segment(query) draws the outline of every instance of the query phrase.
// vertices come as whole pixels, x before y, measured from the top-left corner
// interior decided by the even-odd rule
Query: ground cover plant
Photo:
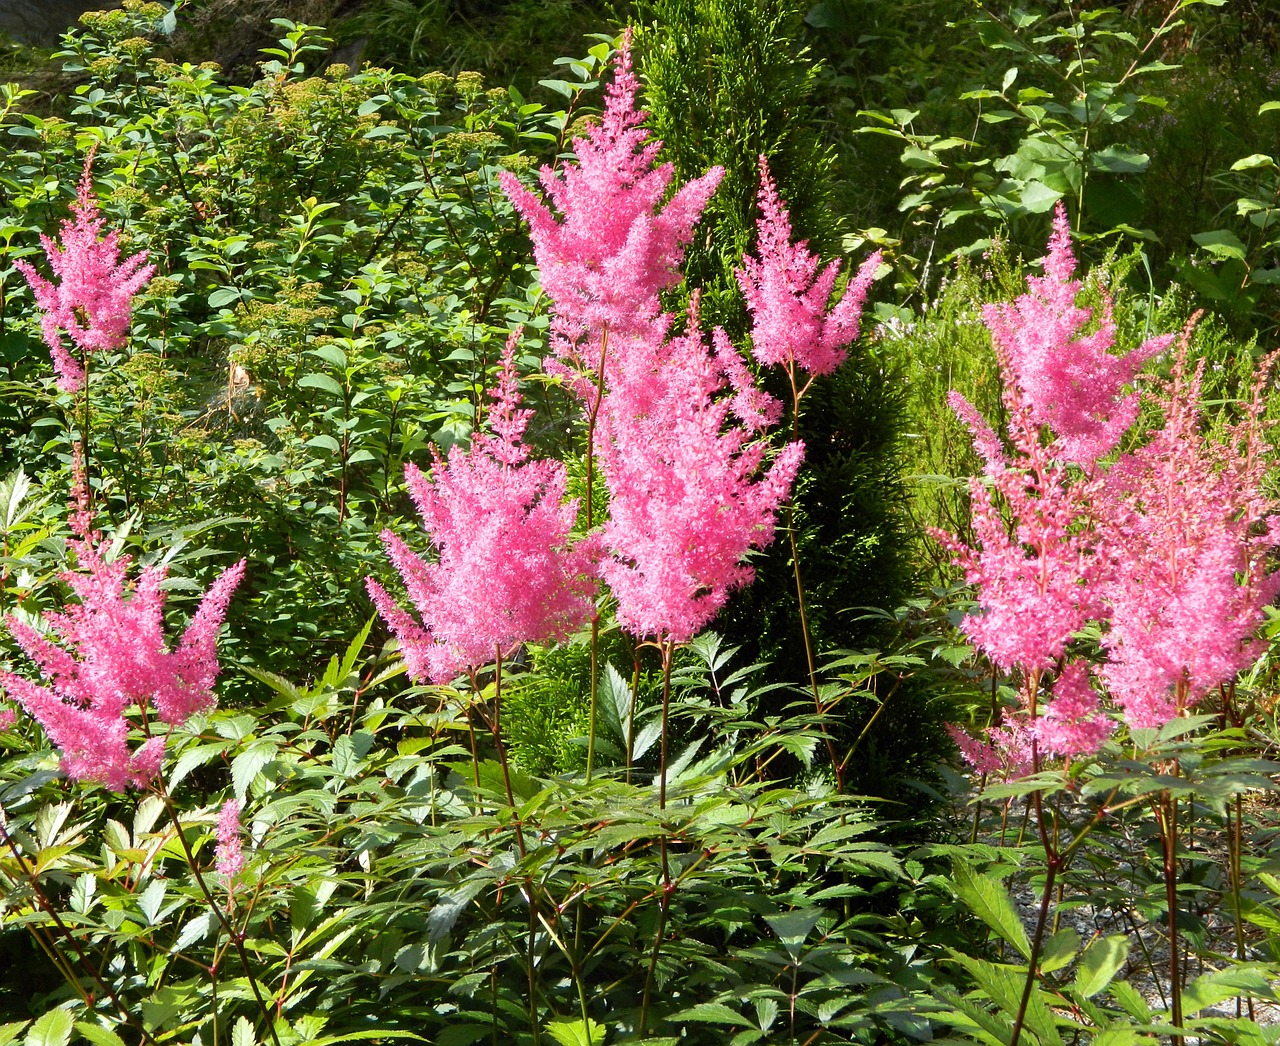
[[[878,610],[884,646],[835,649],[806,625],[806,546],[795,539],[794,499],[812,451],[798,419],[848,364],[888,268],[878,253],[835,260],[798,237],[768,154],[755,157],[753,235],[732,266],[747,318],[739,338],[707,320],[681,266],[724,175],[716,165],[680,179],[648,127],[629,32],[570,64],[574,107],[603,79],[602,112],[579,122],[473,78],[309,68],[325,47],[321,30],[289,23],[250,87],[148,56],[161,7],[136,2],[71,36],[65,58],[88,77],[67,119],[23,113],[21,91],[8,92],[3,276],[7,477],[1,486],[0,943],[0,1044],[470,1042],[982,1042],[1274,1041],[1280,892],[1268,795],[1280,767],[1267,760],[1277,541],[1271,443],[1273,368],[1182,305],[1127,289],[1133,254],[1081,272],[1068,209],[1056,208],[1045,258],[1029,268],[996,248],[918,315],[891,301],[865,355],[897,383],[962,345],[951,404],[975,451],[963,452],[939,405],[942,377],[907,382],[914,426],[934,416],[930,460],[978,467],[967,497],[919,497],[911,511],[933,524],[928,593]],[[911,685],[945,697],[969,780],[957,776],[956,817],[924,823],[849,788],[876,719]],[[786,547],[804,667],[783,684],[717,633],[717,618],[774,540]],[[846,708],[877,709],[850,730]],[[893,357],[921,340],[934,356]]]

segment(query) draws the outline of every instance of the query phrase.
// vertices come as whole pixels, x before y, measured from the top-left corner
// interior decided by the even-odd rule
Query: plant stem
[[[231,923],[222,907],[213,896],[205,880],[183,831],[176,807],[161,781],[155,787],[156,794],[161,798],[195,880],[209,907],[222,926],[238,956],[251,990],[257,1002],[272,1041],[276,1046],[280,1046],[272,1016],[260,991],[252,966],[245,950],[242,937]]]
[[[1018,1046],[1036,976],[1036,969],[1042,947],[1050,903],[1059,866],[1059,858],[1052,857],[1047,861],[1045,884],[1042,891],[1036,925],[1028,959],[1028,969],[1019,1006],[1011,1034],[1009,1046]]]
[[[1166,790],[1161,796],[1156,808],[1157,820],[1160,830],[1164,869],[1168,926],[1171,1020],[1175,1027],[1181,1029],[1183,1018],[1182,1010],[1181,959],[1179,952],[1180,942],[1178,929],[1177,866],[1177,822],[1176,799]],[[1175,1034],[1170,1038],[1174,1046],[1182,1046],[1183,1038],[1180,1034]]]

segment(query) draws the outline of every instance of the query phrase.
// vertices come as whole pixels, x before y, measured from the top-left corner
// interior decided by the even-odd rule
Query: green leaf
[[[1067,967],[1079,950],[1080,942],[1078,932],[1069,928],[1064,928],[1053,934],[1043,946],[1039,962],[1039,970],[1043,975]]]
[[[231,1046],[256,1046],[256,1039],[252,1023],[245,1017],[241,1016],[237,1020],[232,1030],[231,1037]]]
[[[208,300],[209,307],[216,309],[224,307],[234,301],[240,300],[241,294],[239,290],[233,287],[223,287],[215,290],[209,295]]]
[[[70,1040],[73,1028],[73,1019],[68,1011],[60,1009],[55,1009],[47,1012],[33,1022],[24,1039],[25,1046],[67,1046]]]
[[[1267,154],[1255,153],[1234,162],[1230,169],[1234,171],[1253,169],[1267,167],[1276,165],[1273,157]]]
[[[1130,946],[1129,939],[1124,935],[1112,935],[1095,941],[1086,949],[1078,965],[1073,989],[1084,998],[1089,998],[1106,988],[1127,960]]]
[[[1261,104],[1258,110],[1258,116],[1270,111],[1280,110],[1280,101],[1276,101],[1272,100]]]
[[[1034,214],[1048,212],[1064,194],[1039,181],[1031,181],[1023,188],[1020,198],[1022,207],[1030,213]]]
[[[27,1025],[28,1021],[20,1021],[0,1024],[0,1046],[5,1046],[16,1039],[18,1035]]]
[[[803,908],[775,915],[765,916],[765,920],[777,935],[793,961],[798,961],[804,943],[816,925],[826,913],[822,908]]]
[[[954,862],[953,885],[959,898],[1002,939],[1014,947],[1024,959],[1029,959],[1031,954],[1030,942],[1024,925],[1019,918],[1013,903],[1003,885],[991,878],[978,873],[966,862],[958,858]]]
[[[1193,234],[1192,240],[1212,255],[1219,258],[1233,258],[1243,261],[1248,253],[1245,244],[1231,231],[1222,229]]]
[[[261,770],[273,760],[276,754],[276,746],[269,741],[259,741],[253,743],[232,761],[231,772],[233,787],[237,800],[243,801],[251,784]]]
[[[297,383],[300,388],[307,388],[312,387],[322,389],[336,396],[342,397],[343,388],[333,377],[322,373],[309,373],[302,376]]]
[[[584,1025],[583,1020],[558,1020],[546,1024],[546,1031],[562,1046],[600,1046],[604,1043],[606,1030],[604,1026],[588,1018]]]
[[[149,925],[154,925],[158,918],[165,896],[167,888],[167,881],[163,879],[153,879],[144,890],[136,899],[139,908]]]
[[[81,1036],[95,1046],[125,1046],[123,1039],[115,1032],[99,1025],[88,1022],[76,1022],[75,1029]]]
[[[699,1004],[669,1016],[668,1021],[696,1021],[755,1029],[750,1020],[721,1003],[712,1003]]]

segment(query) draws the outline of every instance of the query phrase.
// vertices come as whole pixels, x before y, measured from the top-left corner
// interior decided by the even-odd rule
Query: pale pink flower
[[[610,500],[610,515],[603,532],[608,555],[601,563],[601,574],[618,601],[617,621],[633,635],[683,643],[702,629],[723,606],[730,592],[753,578],[746,554],[771,542],[777,508],[789,494],[804,451],[801,443],[788,444],[766,468],[767,443],[754,437],[777,412],[776,402],[758,390],[727,339],[718,333],[710,350],[697,323],[696,299],[683,335],[619,339],[616,370],[611,371],[601,411],[599,455]]]
[[[991,776],[1004,780],[1011,780],[1025,775],[1033,769],[1032,735],[1022,718],[1013,717],[999,725],[983,728],[981,738],[975,738],[954,724],[947,724],[946,729],[959,749],[962,757],[975,774]]]
[[[76,220],[63,221],[59,244],[46,236],[40,236],[48,263],[58,282],[42,279],[30,264],[19,259],[14,265],[26,278],[42,311],[42,335],[50,350],[61,390],[72,394],[84,384],[85,372],[83,362],[65,348],[63,331],[83,358],[93,351],[110,351],[124,347],[130,327],[133,297],[154,273],[154,265],[144,265],[147,255],[145,251],[119,261],[118,231],[112,230],[100,239],[105,220],[99,214],[93,192],[91,169],[95,152],[91,150],[86,160],[76,203],[71,206]]]
[[[576,520],[577,499],[565,501],[566,471],[563,463],[528,459],[528,447],[521,441],[529,412],[519,409],[513,338],[508,345],[490,419],[494,435],[477,432],[468,451],[455,446],[445,461],[437,457],[430,479],[412,465],[405,467],[408,487],[439,557],[436,563],[425,562],[391,531],[383,531],[383,542],[422,621],[405,611],[372,577],[366,582],[370,598],[400,642],[409,675],[417,681],[447,682],[463,670],[488,664],[513,645],[564,637],[588,619],[593,609],[591,545],[570,546],[570,533]]]
[[[1065,665],[1053,685],[1053,695],[1034,724],[1034,735],[1044,752],[1069,760],[1095,754],[1110,736],[1115,726],[1102,709],[1099,695],[1091,685],[1089,666],[1073,659]]]
[[[151,737],[136,750],[129,749],[127,712],[135,706],[145,718],[152,708],[162,722],[176,726],[216,703],[211,689],[218,672],[215,642],[231,593],[244,575],[245,560],[227,569],[210,589],[175,652],[168,651],[163,622],[165,568],[145,567],[130,585],[127,574],[132,558],[104,559],[100,535],[87,530],[84,518],[72,517],[79,537],[67,540],[76,555],[77,569],[61,575],[80,601],[44,615],[47,635],[11,616],[5,622],[12,636],[38,667],[47,685],[39,685],[9,672],[0,672],[0,683],[44,728],[52,744],[61,751],[64,771],[74,779],[96,781],[115,791],[146,783],[158,773],[164,749],[164,737]]]
[[[1105,532],[1113,563],[1102,596],[1108,607],[1110,627],[1103,639],[1108,658],[1100,672],[1132,727],[1160,727],[1255,660],[1263,647],[1255,635],[1263,610],[1280,590],[1280,577],[1268,564],[1280,537],[1274,502],[1265,494],[1267,465],[1261,428],[1262,392],[1260,380],[1249,408],[1222,442],[1210,442],[1203,436],[1199,403],[1204,360],[1188,374],[1184,337],[1170,381],[1164,385],[1159,401],[1166,423],[1144,446],[1122,457],[1110,472]]]
[[[539,181],[559,217],[509,173],[502,174],[502,185],[516,210],[528,221],[542,287],[554,303],[561,352],[576,357],[588,370],[598,367],[598,339],[602,331],[627,332],[643,327],[661,312],[658,293],[679,283],[684,249],[707,202],[722,178],[722,168],[715,168],[666,197],[675,172],[671,164],[654,165],[661,142],[650,138],[643,126],[647,114],[635,107],[639,86],[630,61],[631,34],[629,29],[617,54],[602,122],[571,143],[578,162],[565,165],[561,173],[544,165]],[[584,334],[597,338],[595,352],[578,345]]]
[[[1172,344],[1173,335],[1156,336],[1124,355],[1113,355],[1116,332],[1109,297],[1104,297],[1103,312],[1094,333],[1082,334],[1092,312],[1075,304],[1083,283],[1074,277],[1075,265],[1065,207],[1058,203],[1043,277],[1028,277],[1028,292],[1011,303],[984,307],[984,321],[990,330],[1007,386],[1021,387],[1035,425],[1048,425],[1061,442],[1059,450],[1064,458],[1088,467],[1115,447],[1137,417],[1139,395],[1123,391],[1146,361]]]
[[[14,725],[16,719],[14,710],[11,708],[0,708],[0,731],[7,730]]]
[[[783,365],[793,377],[796,366],[815,377],[833,372],[847,358],[847,346],[858,337],[862,309],[874,275],[881,262],[880,251],[868,258],[849,282],[839,302],[828,308],[841,265],[838,259],[820,268],[820,257],[807,249],[807,240],[792,244],[790,216],[769,173],[766,156],[759,156],[761,175],[758,256],[745,255],[736,275],[753,320],[751,335],[753,355],[763,366]]]
[[[242,850],[240,817],[241,809],[238,799],[229,799],[223,805],[220,811],[216,828],[215,867],[217,872],[231,882],[244,868],[244,858]]]

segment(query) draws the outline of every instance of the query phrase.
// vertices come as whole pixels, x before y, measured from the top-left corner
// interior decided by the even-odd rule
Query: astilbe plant
[[[116,791],[151,782],[159,772],[166,740],[151,717],[173,729],[216,703],[212,688],[219,671],[215,644],[231,597],[246,570],[244,559],[223,572],[209,589],[175,649],[166,640],[164,618],[166,567],[148,565],[129,581],[130,555],[108,559],[102,534],[92,530],[87,510],[72,513],[73,537],[66,541],[77,566],[61,577],[79,600],[44,615],[45,632],[11,614],[5,622],[9,632],[40,671],[45,686],[10,672],[0,672],[0,684],[43,727],[53,745],[61,752],[63,769],[72,779],[95,782]],[[147,737],[137,748],[130,748],[131,712],[136,712]]]
[[[57,281],[43,279],[27,261],[19,260],[14,264],[30,285],[42,314],[42,332],[58,376],[58,387],[73,394],[85,383],[88,354],[117,350],[125,345],[131,321],[133,296],[148,282],[156,267],[146,264],[145,250],[120,261],[119,232],[113,229],[103,235],[105,220],[99,213],[93,190],[92,172],[95,150],[91,150],[85,162],[76,202],[72,206],[74,220],[64,220],[58,242],[41,234],[46,260]],[[64,331],[80,358],[68,351],[63,337]]]
[[[1261,650],[1254,636],[1280,582],[1270,563],[1280,536],[1273,500],[1264,492],[1263,370],[1238,420],[1216,441],[1205,436],[1200,402],[1203,367],[1187,363],[1194,316],[1179,341],[1170,377],[1141,394],[1125,390],[1142,360],[1170,345],[1171,336],[1154,339],[1125,356],[1113,356],[1114,330],[1109,301],[1093,334],[1080,335],[1090,313],[1074,304],[1078,290],[1065,213],[1059,207],[1044,272],[1013,305],[984,310],[1001,365],[1008,422],[1003,442],[962,397],[951,402],[972,431],[986,477],[970,483],[975,546],[939,533],[977,592],[977,607],[961,627],[998,669],[1019,677],[1021,702],[989,727],[986,743],[955,732],[961,752],[977,773],[1011,776],[1040,772],[1047,756],[1069,763],[1097,754],[1122,718],[1165,784],[1119,797],[1134,775],[1132,763],[1115,779],[1097,814],[1075,834],[1045,807],[1040,786],[1028,793],[1046,863],[1039,915],[1009,1041],[1016,1046],[1028,1015],[1054,884],[1099,818],[1138,803],[1150,803],[1164,856],[1171,1022],[1183,1024],[1178,909],[1178,756],[1158,752],[1156,730],[1187,714],[1207,693],[1230,684]],[[1138,414],[1142,394],[1163,423],[1132,450],[1115,451]],[[1100,638],[1100,662],[1078,635],[1089,626]]]
[[[461,672],[485,666],[518,644],[562,638],[582,624],[591,612],[594,587],[590,543],[570,545],[579,502],[565,498],[566,472],[563,463],[531,459],[523,435],[531,411],[520,410],[513,337],[506,350],[489,422],[493,433],[476,432],[469,450],[455,445],[446,460],[438,457],[429,477],[411,464],[406,467],[406,481],[439,560],[428,564],[392,531],[381,536],[420,620],[402,608],[374,578],[366,582],[371,599],[400,642],[410,676],[417,681],[447,682]]]

